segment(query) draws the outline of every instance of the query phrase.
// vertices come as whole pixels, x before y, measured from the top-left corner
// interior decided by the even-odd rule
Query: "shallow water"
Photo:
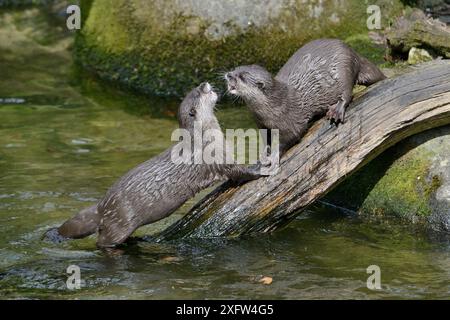
[[[160,152],[170,145],[170,132],[177,127],[176,116],[178,101],[139,98],[106,86],[86,77],[76,76],[71,67],[72,63],[68,48],[72,40],[53,27],[36,10],[0,14],[0,298],[59,298],[180,299],[201,298],[260,299],[433,298],[450,299],[450,243],[446,240],[436,240],[421,232],[395,223],[369,222],[327,210],[317,210],[302,215],[285,229],[274,234],[234,240],[182,241],[157,244],[143,242],[126,248],[122,254],[109,255],[95,249],[95,237],[59,244],[40,241],[42,234],[100,198],[111,184],[130,168]],[[251,117],[244,109],[221,106],[218,115],[224,127],[252,127]],[[81,268],[82,289],[70,291],[66,286],[66,268],[73,263]],[[193,199],[168,219],[138,231],[139,235],[153,233],[174,221],[194,204]],[[381,290],[369,290],[366,286],[368,265],[378,265],[381,269]],[[264,276],[273,277],[272,285],[264,285],[258,281]]]

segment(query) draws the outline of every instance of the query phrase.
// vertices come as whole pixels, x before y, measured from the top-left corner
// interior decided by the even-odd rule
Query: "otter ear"
[[[258,81],[257,83],[256,81],[256,86],[261,90],[263,90],[265,88],[265,84],[262,82]]]
[[[189,115],[193,117],[195,117],[196,113],[196,109],[195,108],[191,108],[189,112]]]

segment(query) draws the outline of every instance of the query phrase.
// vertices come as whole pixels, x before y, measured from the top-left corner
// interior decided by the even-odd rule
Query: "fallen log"
[[[356,170],[368,163],[383,151],[409,136],[422,131],[450,123],[450,61],[444,60],[426,64],[411,72],[395,78],[385,80],[369,88],[362,96],[355,98],[346,113],[346,122],[338,127],[331,126],[325,118],[315,123],[301,142],[286,153],[281,160],[281,170],[275,175],[259,179],[240,186],[233,186],[227,182],[221,185],[199,202],[182,218],[155,237],[157,241],[179,238],[193,237],[198,238],[221,237],[234,237],[249,234],[271,232],[284,226],[308,206],[325,195]]]

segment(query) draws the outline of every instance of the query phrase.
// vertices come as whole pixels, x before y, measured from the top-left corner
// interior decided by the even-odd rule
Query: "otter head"
[[[183,100],[180,107],[178,116],[180,128],[191,129],[194,127],[194,122],[197,121],[202,122],[206,126],[212,123],[218,123],[214,115],[214,108],[218,97],[208,82],[204,82],[189,92]]]
[[[266,94],[266,90],[272,86],[274,80],[271,74],[263,67],[256,65],[250,65],[246,66],[241,66],[232,71],[225,74],[225,79],[228,85],[228,92],[233,95],[239,96],[245,100],[258,100]]]

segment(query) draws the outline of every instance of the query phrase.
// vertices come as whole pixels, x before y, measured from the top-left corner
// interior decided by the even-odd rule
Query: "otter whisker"
[[[216,78],[219,80],[224,81],[222,80],[226,80],[226,76],[225,76],[227,73],[227,71],[219,71],[214,74],[216,74]]]
[[[232,71],[233,79],[228,79],[229,89],[239,94],[234,95],[235,101],[243,98],[252,113],[256,115],[258,126],[269,129],[278,129],[280,137],[280,155],[299,141],[307,131],[311,119],[319,115],[323,116],[327,115],[336,123],[343,122],[345,118],[345,110],[352,99],[353,87],[355,83],[369,85],[386,78],[377,66],[358,54],[343,42],[337,39],[318,39],[308,43],[298,50],[280,70],[275,77],[266,69],[257,65],[239,66]]]

